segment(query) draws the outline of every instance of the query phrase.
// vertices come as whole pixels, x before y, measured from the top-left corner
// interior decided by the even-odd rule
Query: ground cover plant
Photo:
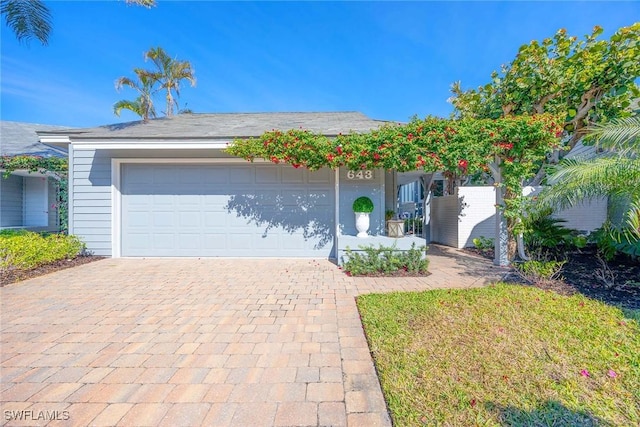
[[[24,272],[63,260],[76,258],[83,250],[85,246],[77,237],[63,234],[38,233],[24,230],[17,231],[3,230],[0,234],[0,272],[4,281],[10,276],[15,277],[20,272]]]
[[[400,251],[394,246],[389,247],[381,245],[377,248],[372,246],[360,246],[361,252],[355,252],[347,246],[342,268],[348,275],[363,276],[414,275],[426,275],[429,262],[425,255],[426,251],[426,246],[416,247],[414,242],[408,251]]]
[[[640,325],[618,309],[580,295],[566,296],[529,286],[499,284],[485,288],[465,290],[441,290],[412,293],[373,294],[358,297],[358,307],[388,405],[395,425],[605,425],[626,426],[640,424]]]

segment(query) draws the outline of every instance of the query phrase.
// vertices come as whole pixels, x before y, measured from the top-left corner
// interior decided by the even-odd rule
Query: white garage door
[[[334,213],[333,173],[329,169],[313,172],[288,166],[265,165],[185,164],[175,165],[163,164],[123,164],[121,171],[121,256],[216,256],[239,257],[329,257],[333,255]]]

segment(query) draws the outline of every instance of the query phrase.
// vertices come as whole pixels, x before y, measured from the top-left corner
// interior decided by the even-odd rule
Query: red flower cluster
[[[513,143],[499,142],[501,143],[497,143],[496,146],[504,150],[509,150],[513,149]]]

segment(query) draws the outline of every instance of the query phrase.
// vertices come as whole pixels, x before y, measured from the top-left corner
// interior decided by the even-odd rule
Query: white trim
[[[252,163],[271,163],[270,161],[262,159],[254,159],[253,162],[248,161],[241,158],[232,157],[228,158],[112,158],[112,161],[116,160],[121,163],[132,163],[147,164],[151,163],[162,164],[168,163],[175,164],[196,164],[219,163],[251,164]]]
[[[72,142],[71,141],[68,135],[39,135],[39,141],[43,143],[44,144],[69,144]]]
[[[339,246],[338,241],[340,233],[340,227],[339,204],[340,206],[339,199],[340,193],[339,189],[339,185],[340,179],[339,180],[340,173],[340,169],[336,167],[334,174],[334,194],[335,198],[334,209],[334,214],[335,228],[334,232],[335,252],[335,257],[338,263],[340,263],[338,250]]]
[[[10,172],[10,175],[13,175],[23,177],[40,177],[44,178],[53,177],[57,177],[55,174],[49,171],[46,171],[43,173],[36,171],[31,171],[27,169],[17,169]],[[0,169],[0,171],[5,171],[1,169]]]
[[[112,258],[118,258],[121,256],[121,180],[121,169],[122,159],[111,158],[111,163],[111,232]]]
[[[68,171],[67,194],[67,222],[68,234],[73,235],[74,233],[74,208],[73,210],[74,202],[74,150],[72,146],[69,146],[68,151]]]
[[[135,150],[156,150],[160,149],[167,150],[176,149],[174,150],[195,149],[226,149],[230,142],[224,141],[218,141],[214,142],[208,141],[165,142],[160,140],[144,141],[133,142],[121,141],[98,142],[100,141],[84,141],[74,142],[70,145],[85,149],[112,149]]]

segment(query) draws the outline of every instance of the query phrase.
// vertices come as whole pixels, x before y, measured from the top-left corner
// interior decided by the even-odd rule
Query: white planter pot
[[[370,226],[370,222],[369,213],[356,212],[355,215],[356,228],[358,232],[357,237],[364,238],[368,237],[368,231]]]

